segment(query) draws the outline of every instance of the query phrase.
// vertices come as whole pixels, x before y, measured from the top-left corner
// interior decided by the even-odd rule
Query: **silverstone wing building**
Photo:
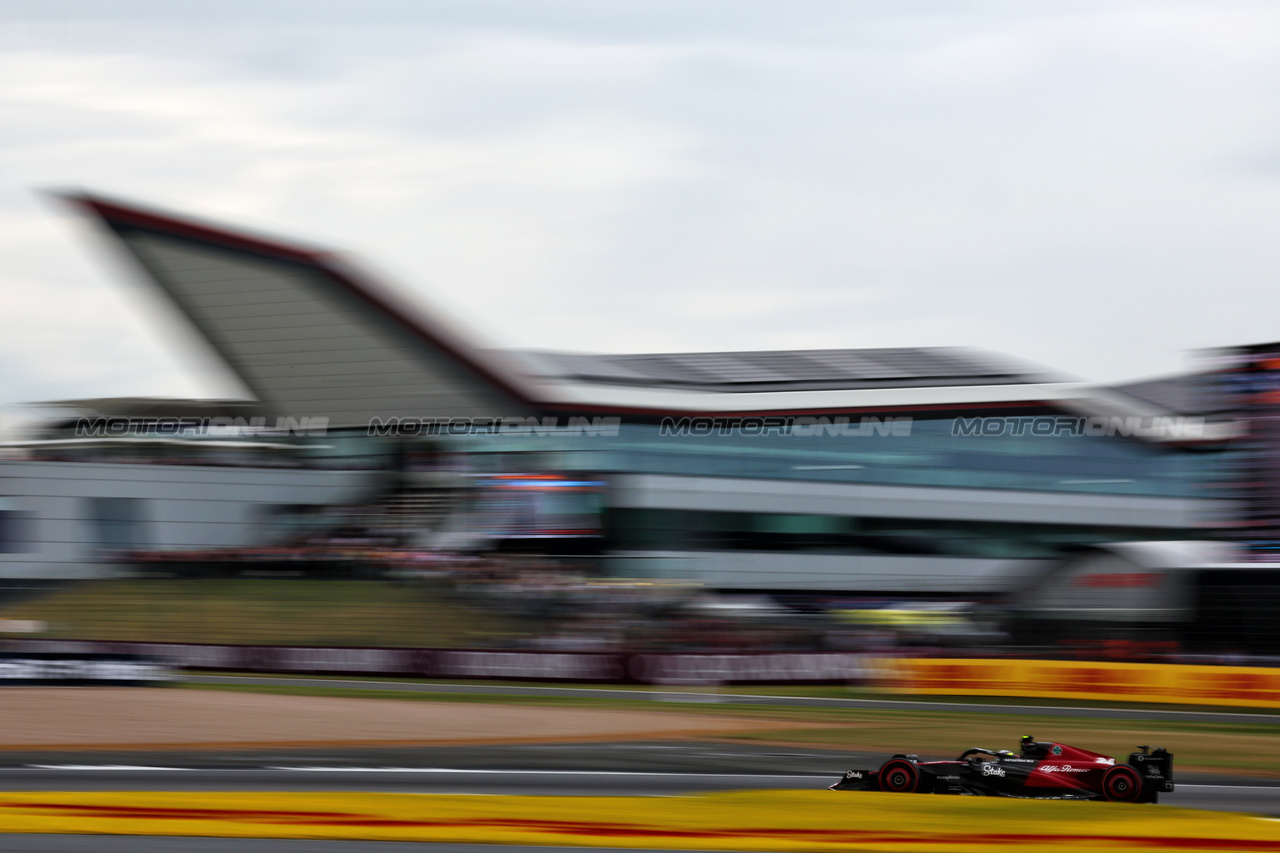
[[[399,500],[450,506],[428,541],[436,547],[475,547],[478,526],[489,544],[513,534],[512,505],[528,515],[594,516],[588,551],[615,576],[686,579],[723,589],[799,590],[900,595],[984,595],[1006,590],[1035,566],[1096,543],[1187,538],[1219,512],[1213,497],[1213,426],[1184,430],[1178,413],[1131,395],[1061,381],[997,357],[949,348],[614,355],[495,351],[477,346],[455,327],[377,286],[335,254],[89,196],[73,202],[91,215],[215,350],[256,399],[245,403],[270,421],[325,425],[323,438],[292,437],[298,455],[316,464],[285,472],[245,464],[220,492],[199,469],[103,461],[104,445],[95,446],[97,500],[128,496],[132,510],[75,507],[87,463],[35,453],[0,463],[0,513],[29,532],[10,538],[0,568],[11,576],[93,572],[93,535],[74,532],[77,521],[102,527],[102,512],[133,518],[128,539],[134,549],[249,545],[282,532],[255,522],[278,505],[351,503],[393,491]],[[239,520],[214,544],[206,531],[161,524],[164,496],[213,501]],[[293,477],[285,492],[310,495],[302,501],[259,488],[256,509],[233,506],[236,476],[267,484]],[[480,482],[497,494],[534,495],[487,514],[453,494]],[[427,453],[467,459],[454,480],[418,471],[412,461]],[[524,526],[545,548],[559,547],[566,526],[535,519]],[[66,482],[62,502],[41,503],[32,493]],[[110,405],[80,408],[102,415]]]

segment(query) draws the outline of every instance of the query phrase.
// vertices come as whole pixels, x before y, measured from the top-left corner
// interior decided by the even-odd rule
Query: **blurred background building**
[[[1280,349],[1244,350],[1196,375],[1108,389],[1071,382],[995,355],[947,348],[615,355],[504,351],[477,346],[454,325],[402,300],[329,253],[87,196],[75,198],[240,379],[251,400],[84,400],[47,404],[56,413],[4,447],[0,465],[0,576],[37,583],[141,571],[196,576],[254,571],[333,575],[433,572],[444,566],[497,565],[553,585],[555,575],[713,591],[704,608],[821,610],[847,626],[945,640],[1000,637],[1030,644],[1124,639],[1223,647],[1212,626],[1266,620],[1280,595],[1265,562],[1280,542],[1274,376],[1280,376]],[[1260,629],[1239,650],[1272,653],[1270,632]]]

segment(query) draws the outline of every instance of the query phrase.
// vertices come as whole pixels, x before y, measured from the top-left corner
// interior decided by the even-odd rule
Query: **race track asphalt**
[[[0,791],[334,791],[611,796],[656,796],[730,790],[767,789],[824,789],[851,767],[875,768],[889,756],[830,750],[714,742],[610,743],[321,750],[280,750],[231,753],[90,753],[10,754],[0,757]],[[1162,804],[1280,817],[1280,780],[1178,773],[1176,792],[1161,796]],[[857,796],[850,793],[832,793],[833,797]]]

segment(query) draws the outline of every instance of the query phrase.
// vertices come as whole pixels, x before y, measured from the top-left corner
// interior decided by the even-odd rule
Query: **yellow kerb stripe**
[[[1280,824],[1238,814],[1088,802],[1058,802],[818,791],[768,791],[683,797],[520,797],[315,793],[0,793],[0,832],[390,840],[459,843],[598,846],[710,850],[823,851],[841,850],[946,851],[1079,849],[1201,851],[1280,851]]]

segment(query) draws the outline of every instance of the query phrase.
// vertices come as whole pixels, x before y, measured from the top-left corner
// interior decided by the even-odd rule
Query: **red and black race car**
[[[1056,742],[1039,742],[1030,736],[1023,736],[1019,755],[1007,750],[970,749],[951,761],[921,761],[917,755],[895,755],[877,770],[849,770],[831,789],[1014,797],[1025,798],[1102,800],[1122,802],[1157,802],[1159,793],[1173,791],[1172,754],[1160,747],[1141,746],[1129,756],[1128,764],[1117,764],[1114,758]]]

